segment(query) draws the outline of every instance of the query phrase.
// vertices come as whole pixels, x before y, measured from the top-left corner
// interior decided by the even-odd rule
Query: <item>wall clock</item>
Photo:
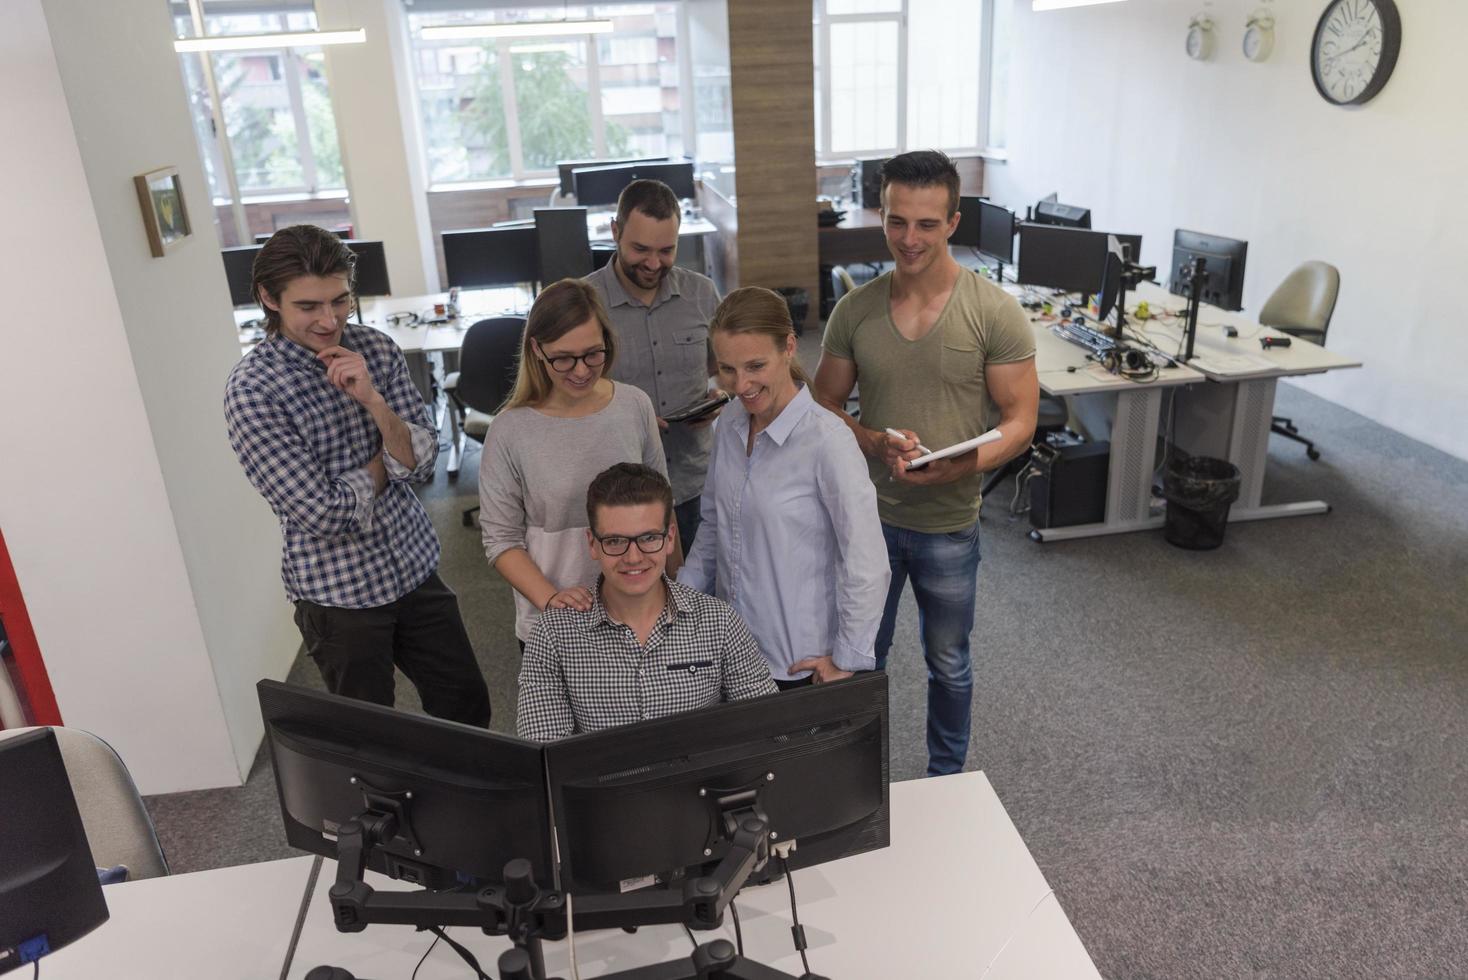
[[[1333,0],[1325,9],[1316,27],[1311,52],[1311,70],[1316,89],[1326,101],[1335,105],[1361,105],[1375,97],[1386,84],[1396,65],[1401,39],[1401,20],[1394,0]]]
[[[1198,14],[1191,19],[1186,37],[1186,52],[1189,57],[1195,60],[1206,60],[1212,55],[1214,46],[1214,26],[1212,20],[1204,14]]]
[[[1268,59],[1274,47],[1274,17],[1266,10],[1260,10],[1252,14],[1247,22],[1242,45],[1244,55],[1250,62],[1262,62]]]

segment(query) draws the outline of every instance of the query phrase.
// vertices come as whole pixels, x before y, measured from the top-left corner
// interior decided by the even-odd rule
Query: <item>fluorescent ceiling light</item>
[[[174,47],[177,52],[201,52],[235,50],[250,50],[289,47],[318,46],[365,42],[365,29],[360,28],[352,30],[295,32],[247,35],[220,35],[196,38],[180,38],[175,40]]]
[[[604,34],[614,30],[611,20],[580,20],[500,24],[466,25],[427,27],[421,29],[422,40],[474,39],[506,37],[514,38]]]
[[[1044,11],[1107,3],[1121,2],[1121,0],[1033,0],[1032,11]]]
[[[576,42],[564,42],[562,43],[548,43],[520,44],[512,45],[509,50],[513,54],[556,53],[576,54]]]

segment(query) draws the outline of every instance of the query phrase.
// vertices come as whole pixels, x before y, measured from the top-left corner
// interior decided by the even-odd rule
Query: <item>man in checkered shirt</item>
[[[591,609],[583,612],[572,608],[547,608],[538,620],[523,655],[517,706],[517,733],[522,737],[543,741],[706,707],[717,703],[775,694],[778,690],[747,626],[726,602],[674,583],[663,573],[676,536],[671,486],[659,472],[642,464],[620,463],[599,474],[588,488],[588,546],[603,570]]]
[[[490,718],[489,695],[460,616],[456,596],[438,577],[439,541],[411,485],[432,479],[438,450],[437,432],[396,345],[381,332],[349,323],[355,256],[335,235],[307,224],[277,231],[255,258],[252,285],[266,315],[266,337],[231,371],[224,396],[229,438],[248,478],[279,517],[283,538],[282,578],[308,651],[332,693],[392,706],[395,665],[413,682],[429,714],[487,728]]]

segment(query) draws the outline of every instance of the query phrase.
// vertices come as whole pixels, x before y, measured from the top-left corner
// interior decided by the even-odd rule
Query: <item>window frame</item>
[[[909,43],[909,0],[900,0],[900,10],[879,13],[827,14],[827,0],[812,0],[815,35],[815,68],[819,83],[816,90],[818,126],[816,136],[816,157],[818,165],[836,164],[858,157],[890,156],[916,148],[908,146],[907,118]],[[854,23],[894,23],[898,24],[897,146],[854,150],[832,150],[832,115],[831,28],[833,24]],[[980,89],[978,101],[978,143],[974,145],[940,147],[950,154],[1003,157],[1005,148],[992,146],[990,138],[990,100],[992,91],[994,0],[979,0],[981,5],[978,55],[980,59]]]

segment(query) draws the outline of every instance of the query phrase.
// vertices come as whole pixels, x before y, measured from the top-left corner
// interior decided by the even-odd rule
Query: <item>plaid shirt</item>
[[[416,588],[437,568],[440,550],[437,535],[410,484],[432,478],[439,447],[429,411],[411,380],[399,348],[385,335],[364,325],[346,325],[342,345],[363,355],[375,387],[409,428],[416,465],[410,470],[384,452],[389,483],[379,495],[366,464],[384,448],[380,432],[366,409],[327,381],[325,367],[311,351],[277,334],[259,344],[236,365],[227,382],[224,405],[230,442],[252,485],[264,496],[280,520],[283,539],[282,576],[287,598],[342,608],[368,608],[388,604]]]
[[[599,587],[591,610],[548,609],[538,618],[522,660],[517,707],[517,735],[542,742],[701,708],[725,701],[744,700],[778,692],[749,629],[727,603],[663,578],[669,600],[643,648],[631,628],[612,619],[601,602]]]

